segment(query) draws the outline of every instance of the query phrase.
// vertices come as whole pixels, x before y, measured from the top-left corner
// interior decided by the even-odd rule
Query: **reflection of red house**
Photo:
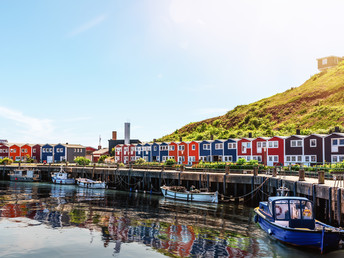
[[[25,204],[7,204],[2,207],[1,217],[13,218],[18,217],[23,217],[27,214],[27,210],[28,210]]]
[[[161,245],[163,249],[167,250],[171,253],[178,256],[183,257],[189,257],[191,254],[192,247],[195,240],[196,239],[194,231],[192,227],[193,226],[179,225],[170,225],[164,233],[168,235],[166,240],[161,240]]]
[[[130,219],[125,217],[119,217],[111,216],[109,220],[109,223],[108,227],[109,233],[114,240],[119,240],[122,242],[127,242],[128,240],[128,235],[130,223]]]
[[[195,141],[193,141],[188,143],[188,152],[189,150],[188,159],[188,164],[190,165],[194,164],[198,164],[199,160],[199,143]]]
[[[185,142],[180,142],[178,145],[178,163],[181,164],[188,164],[188,144]]]
[[[2,159],[8,157],[9,157],[9,148],[6,144],[2,143],[0,143],[0,158]]]
[[[174,142],[172,142],[168,144],[169,147],[168,148],[169,152],[168,153],[169,158],[167,159],[175,159],[173,160],[178,161],[178,144]]]

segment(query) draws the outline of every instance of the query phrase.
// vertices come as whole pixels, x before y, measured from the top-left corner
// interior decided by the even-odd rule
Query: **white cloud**
[[[40,119],[28,116],[23,114],[22,112],[3,107],[0,106],[0,116],[8,120],[14,121],[18,127],[19,132],[23,134],[25,139],[32,139],[37,138],[44,139],[48,139],[54,130],[53,121],[48,119]]]
[[[85,23],[78,27],[68,34],[69,37],[73,37],[90,29],[103,22],[107,17],[107,15],[103,14]]]

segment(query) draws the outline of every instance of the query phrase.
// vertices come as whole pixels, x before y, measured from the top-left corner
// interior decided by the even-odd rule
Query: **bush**
[[[88,159],[84,157],[78,157],[74,159],[74,163],[75,162],[79,165],[84,166],[89,165],[91,161]]]
[[[236,163],[238,165],[244,165],[246,163],[246,159],[242,158],[239,158]]]
[[[175,159],[169,159],[165,161],[165,165],[168,166],[172,166],[176,164],[176,163]]]
[[[99,157],[98,163],[104,163],[105,159],[109,157],[108,155],[102,155],[101,157],[100,155],[100,159]]]
[[[4,158],[3,160],[2,158],[2,163],[0,164],[7,165],[11,165],[13,162],[13,160],[9,158]]]
[[[147,162],[146,161],[146,160],[142,158],[138,158],[140,159],[136,160],[134,164],[137,165],[142,165]]]

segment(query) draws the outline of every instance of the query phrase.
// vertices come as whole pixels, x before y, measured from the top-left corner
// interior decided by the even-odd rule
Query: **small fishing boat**
[[[208,192],[207,189],[202,190],[204,189],[199,190],[195,189],[191,189],[190,191],[187,191],[185,187],[181,186],[160,186],[161,190],[164,197],[169,198],[180,200],[190,201],[201,202],[218,203],[218,192]]]
[[[61,171],[52,173],[51,178],[52,178],[52,182],[56,184],[75,184],[75,179],[70,177],[71,175],[64,171],[62,166],[61,166],[60,170]]]
[[[76,181],[78,186],[86,188],[101,189],[107,188],[106,187],[106,183],[101,181],[95,181],[90,179],[84,178],[77,178]]]
[[[10,178],[11,181],[32,182],[35,181],[40,181],[40,177],[38,171],[33,169],[15,169],[8,174]]]
[[[329,250],[338,249],[340,241],[343,240],[344,235],[344,231],[339,228],[336,228],[318,221],[314,217],[314,212],[313,203],[305,197],[277,196],[275,197],[269,197],[267,202],[260,202],[259,207],[255,208],[255,222],[259,224],[261,228],[274,238],[288,244],[305,247],[320,249],[322,253]]]

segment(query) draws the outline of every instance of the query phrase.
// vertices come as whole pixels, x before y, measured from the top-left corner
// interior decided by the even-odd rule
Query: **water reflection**
[[[187,257],[240,257],[275,256],[281,252],[286,254],[291,251],[298,254],[306,254],[296,249],[290,249],[265,239],[265,235],[252,221],[252,210],[242,205],[216,204],[202,204],[171,201],[162,197],[100,189],[86,189],[73,186],[65,186],[46,184],[10,182],[0,182],[0,224],[5,220],[11,218],[31,218],[30,225],[48,225],[50,229],[89,229],[91,237],[91,243],[96,237],[96,231],[100,237],[103,248],[112,248],[112,254],[117,255],[121,254],[123,244],[134,243],[139,243],[149,247],[164,255]],[[84,245],[88,248],[89,242],[85,241]]]

